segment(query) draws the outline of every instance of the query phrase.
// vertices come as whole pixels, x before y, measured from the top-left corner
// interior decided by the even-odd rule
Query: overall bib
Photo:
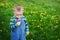
[[[19,22],[21,23],[20,26],[17,27],[11,30],[11,40],[26,40],[25,28],[25,23],[23,19],[22,18]],[[19,21],[16,19],[14,23],[15,24]]]

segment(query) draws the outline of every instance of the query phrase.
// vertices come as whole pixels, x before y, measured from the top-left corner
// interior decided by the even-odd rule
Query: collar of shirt
[[[16,18],[15,14],[14,16],[12,17],[17,19],[20,20],[23,18],[25,18],[24,14],[22,17],[21,19],[20,19]]]

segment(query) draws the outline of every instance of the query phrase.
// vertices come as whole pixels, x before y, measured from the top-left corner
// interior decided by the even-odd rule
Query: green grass
[[[13,15],[13,7],[18,4],[23,6],[25,10],[24,9],[24,14],[27,18],[29,26],[30,31],[30,35],[28,37],[27,35],[27,40],[60,40],[60,0],[2,0],[4,1],[0,0],[0,40],[10,40],[10,29],[9,25],[10,19]],[[1,32],[1,30],[2,30],[2,31]]]

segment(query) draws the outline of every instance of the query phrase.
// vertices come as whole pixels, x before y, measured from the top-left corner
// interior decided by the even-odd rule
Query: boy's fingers
[[[19,26],[20,24],[20,22],[17,22],[16,25]]]
[[[29,32],[26,32],[26,35],[29,35]]]

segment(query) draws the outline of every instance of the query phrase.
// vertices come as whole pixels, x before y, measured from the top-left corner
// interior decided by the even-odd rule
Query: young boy
[[[29,35],[29,28],[27,23],[26,18],[27,17],[23,16],[23,10],[24,10],[22,6],[17,5],[17,6],[14,7],[14,15],[15,16],[11,17],[10,21],[11,33],[11,40],[26,40],[26,35]]]

